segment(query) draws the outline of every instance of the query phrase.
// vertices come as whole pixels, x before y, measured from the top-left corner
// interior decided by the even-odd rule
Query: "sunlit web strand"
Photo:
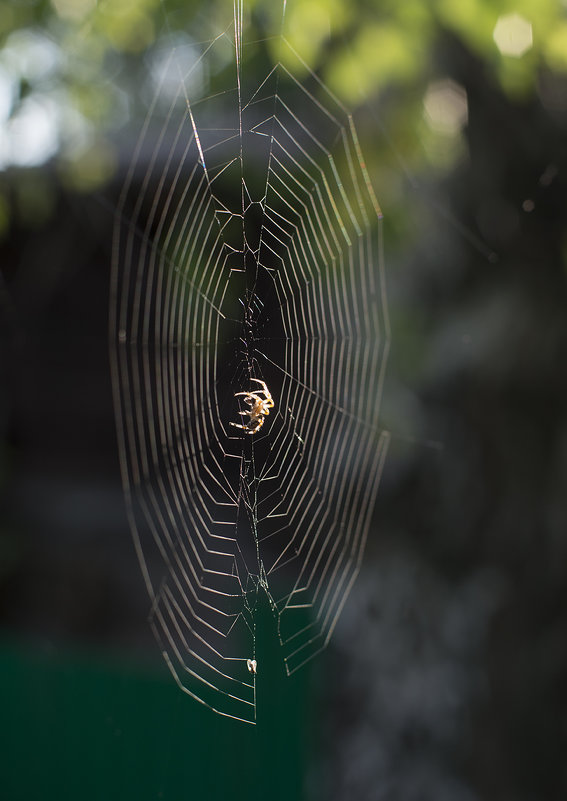
[[[388,434],[379,428],[379,409],[389,342],[379,208],[369,181],[351,117],[311,72],[308,87],[296,80],[289,65],[299,57],[287,46],[286,66],[278,64],[252,88],[240,78],[246,48],[242,43],[241,4],[235,6],[236,92],[221,92],[194,103],[183,80],[165,110],[158,93],[142,128],[118,208],[114,247],[111,322],[114,391],[122,470],[135,542],[150,599],[152,625],[174,678],[187,693],[219,713],[251,722],[255,721],[256,608],[267,597],[275,615],[286,669],[293,672],[327,644],[360,566],[388,443]],[[230,426],[243,410],[234,393],[252,390],[254,377],[265,381],[276,404],[258,432],[250,436]],[[207,59],[224,34],[206,48]]]

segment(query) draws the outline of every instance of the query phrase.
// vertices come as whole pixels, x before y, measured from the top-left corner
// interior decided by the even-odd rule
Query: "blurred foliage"
[[[205,4],[196,0],[14,0],[0,3],[0,166],[35,166],[55,157],[65,180],[80,189],[91,190],[108,182],[118,164],[115,138],[127,125],[138,126],[155,90],[156,56],[181,43],[194,49],[194,59],[203,58],[196,93],[204,96],[233,83],[231,55],[233,0],[213,0]],[[396,111],[390,124],[398,153],[412,171],[428,166],[451,167],[463,152],[460,130],[446,131],[429,124],[423,103],[430,81],[443,77],[435,58],[440,31],[450,32],[483,61],[488,74],[512,96],[521,99],[537,91],[541,72],[567,72],[567,9],[556,0],[348,0],[288,0],[283,17],[281,3],[270,0],[246,0],[244,11],[244,41],[261,51],[266,68],[287,56],[280,37],[281,32],[306,64],[298,70],[315,70],[344,103],[352,108],[397,90]],[[534,39],[520,58],[504,54],[498,47],[493,34],[500,18],[519,14],[531,27]],[[204,54],[210,41],[225,34],[227,46],[225,58],[216,63]],[[26,133],[31,128],[42,133],[41,144]],[[297,71],[298,60],[285,65]]]

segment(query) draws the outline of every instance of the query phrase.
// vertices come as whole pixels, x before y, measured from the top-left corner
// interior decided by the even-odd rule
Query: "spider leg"
[[[255,390],[255,393],[250,393],[257,396],[261,394],[265,394],[265,403],[269,403],[270,407],[274,405],[273,399],[270,392],[267,387],[266,383],[258,379],[251,379],[251,380],[259,383],[262,385],[262,389]]]
[[[269,396],[270,394],[267,387],[266,383],[262,380],[255,378],[250,379],[250,380],[260,384],[262,385],[262,390],[257,390],[263,392],[264,392]]]
[[[240,393],[235,393],[234,397],[243,396],[245,396],[244,401],[247,402],[254,402],[250,399],[254,397],[253,396],[252,393],[244,392],[238,392]]]

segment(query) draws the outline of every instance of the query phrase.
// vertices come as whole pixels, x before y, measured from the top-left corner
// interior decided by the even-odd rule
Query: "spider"
[[[244,424],[230,422],[230,425],[242,429],[248,434],[254,434],[261,428],[270,409],[274,407],[274,401],[264,381],[254,378],[250,380],[260,384],[263,388],[253,391],[235,393],[235,397],[240,396],[244,396],[244,403],[248,404],[250,408],[247,410],[239,412],[242,417],[248,415],[250,419]]]

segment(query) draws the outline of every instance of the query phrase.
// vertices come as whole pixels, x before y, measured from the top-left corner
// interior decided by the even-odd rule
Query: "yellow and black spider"
[[[248,434],[254,434],[261,428],[270,409],[274,407],[274,401],[269,391],[265,382],[259,379],[252,378],[251,380],[260,384],[263,388],[253,391],[235,393],[235,397],[244,396],[244,403],[248,404],[250,408],[247,410],[239,412],[241,416],[249,415],[249,419],[245,424],[241,424],[230,422],[230,425],[242,429]]]

